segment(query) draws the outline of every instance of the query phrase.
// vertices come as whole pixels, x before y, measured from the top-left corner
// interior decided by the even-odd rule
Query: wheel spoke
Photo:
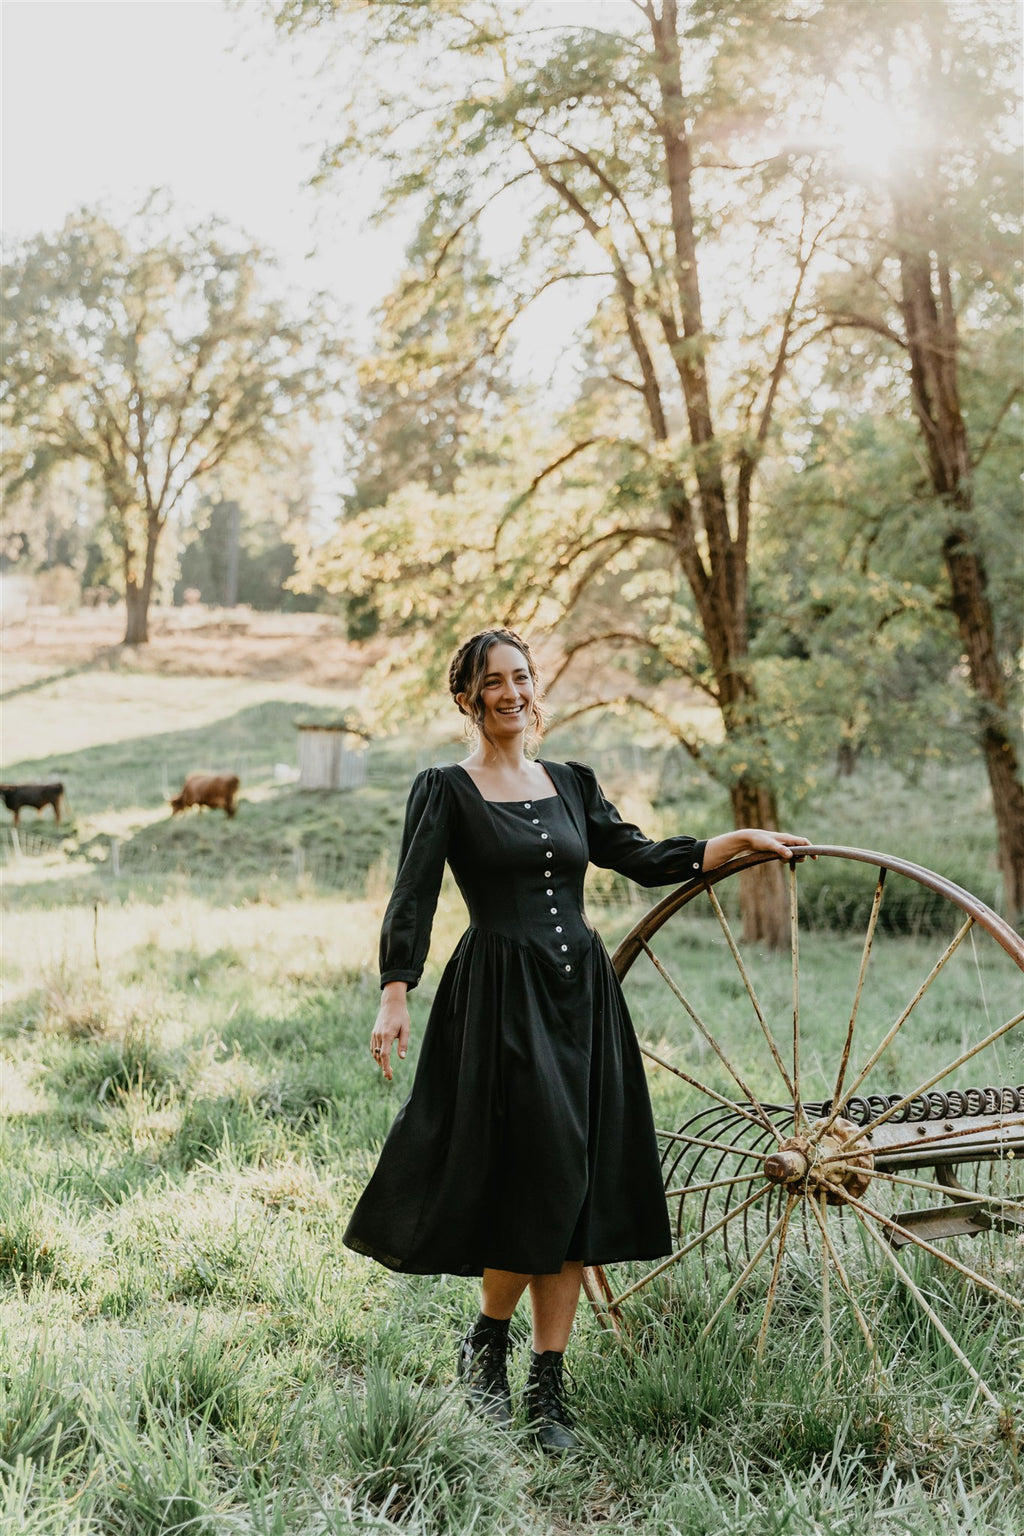
[[[708,1320],[703,1328],[699,1337],[703,1339],[707,1337],[718,1318],[745,1283],[776,1236],[788,1221],[790,1205],[786,1209],[774,1224]]]
[[[818,1132],[819,1139],[824,1136],[841,1113],[846,1103],[857,1091],[881,1056],[891,1043],[907,1019],[973,926],[974,919],[970,916],[954,937],[882,1040],[871,1054],[841,1102],[836,1101]],[[874,1123],[879,1123],[889,1115],[885,1115]]]
[[[980,1374],[962,1350],[914,1281],[896,1258],[888,1243],[860,1216],[860,1224],[862,1229],[880,1250],[888,1263],[894,1270],[969,1374],[992,1407],[999,1409],[999,1402]],[[859,1208],[859,1202],[851,1201],[854,1206]]]
[[[782,1139],[781,1133],[768,1118],[756,1096],[730,1061],[710,1031],[679,988],[662,963],[652,951],[646,941],[642,940],[642,947],[666,983],[698,1029],[755,1110],[757,1119],[767,1128],[781,1145]]]
[[[880,1179],[890,1183],[909,1186],[918,1190],[940,1193],[945,1196],[953,1206],[966,1200],[974,1201],[981,1200],[988,1204],[1024,1209],[1024,1195],[1008,1196],[989,1194],[963,1189],[962,1193],[956,1187],[874,1168],[871,1171],[871,1180]],[[864,1173],[864,1169],[829,1161],[828,1170],[830,1176],[838,1172]]]
[[[759,1176],[757,1170],[749,1173],[711,1180],[666,1190],[665,1194],[666,1198],[684,1196],[734,1185],[754,1182]]]
[[[778,1130],[770,1124],[764,1114],[756,1116],[723,1094],[698,1080],[674,1064],[668,1061],[646,1046],[641,1044],[640,1051],[648,1059],[681,1079],[701,1093],[729,1109],[736,1115],[749,1122],[762,1132],[768,1124],[777,1141],[782,1141]],[[665,1132],[669,1137],[681,1134]]]
[[[822,1229],[821,1264],[822,1296],[823,1368],[827,1382],[831,1380],[831,1360],[832,1346],[831,1323],[831,1306],[828,1257],[828,1249],[825,1240],[825,1211],[827,1200],[826,1192],[822,1190],[820,1195],[821,1213],[817,1213],[815,1201],[812,1196],[809,1203],[819,1218]]]
[[[878,1115],[865,1126],[861,1126],[855,1140],[860,1140],[869,1130],[873,1130],[901,1108],[911,1100],[942,1081],[944,1077],[949,1077],[950,1072],[955,1072],[958,1066],[963,1066],[964,1061],[968,1061],[982,1051],[1010,1029],[1015,1029],[1024,1018],[1024,1011],[1022,1011],[1004,1025],[999,1025],[999,1029],[993,1029],[992,1034],[988,1034],[968,1051],[964,1051],[940,1071],[928,1078],[913,1090],[912,1094],[905,1094],[894,1104],[890,1104],[885,1115]]]
[[[800,1133],[802,1120],[806,1128],[806,1117],[802,1109],[800,1082],[800,1002],[799,979],[799,917],[797,871],[796,860],[790,860],[789,868],[790,922],[792,981],[792,1002],[793,1116],[793,1135]]]
[[[768,1024],[726,917],[713,888],[708,886],[707,892],[729,948],[736,964],[771,1054],[793,1103],[799,1102],[796,1087],[790,1076],[778,1046]]]
[[[900,1235],[917,1247],[931,1254],[956,1272],[1011,1306],[1017,1311],[1024,1312],[1024,1302],[1003,1289],[987,1278],[949,1255],[940,1248],[923,1237],[904,1227],[897,1221],[875,1210],[844,1190],[844,1200],[864,1217],[869,1217],[879,1224]]]
[[[868,1324],[854,1294],[853,1289],[841,1259],[828,1233],[826,1218],[818,1210],[814,1200],[807,1202],[821,1229],[822,1237],[841,1285],[852,1308],[856,1319],[869,1350],[874,1367],[880,1376],[884,1377],[885,1373],[880,1364],[876,1344]]]
[[[882,900],[887,870],[880,867],[868,922],[848,1028],[832,1097],[833,1105],[841,1103],[842,1089],[852,1047],[853,1037]]]
[[[790,1217],[798,1198],[795,1194],[789,1193],[774,1259],[771,1277],[765,1303],[765,1307],[758,1335],[755,1357],[758,1362],[762,1360],[770,1317],[773,1309]]]
[[[753,1152],[746,1148],[712,1140],[690,1136],[680,1132],[673,1132],[657,1129],[656,1136],[673,1141],[679,1141],[706,1149],[715,1150],[736,1155],[745,1158],[760,1158],[760,1154]],[[754,1121],[760,1131],[761,1123]]]
[[[645,1286],[652,1280],[680,1261],[687,1254],[703,1244],[708,1238],[745,1210],[764,1194],[773,1190],[775,1186],[768,1182],[738,1205],[730,1210],[710,1227],[702,1230],[697,1236],[689,1241],[624,1291],[610,1304],[610,1308],[617,1308],[627,1299]]]

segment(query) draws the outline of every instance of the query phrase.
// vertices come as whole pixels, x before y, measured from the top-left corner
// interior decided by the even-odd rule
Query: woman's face
[[[496,643],[488,652],[479,700],[483,710],[483,732],[492,741],[508,740],[526,732],[531,720],[535,690],[526,658],[518,648],[508,643]]]

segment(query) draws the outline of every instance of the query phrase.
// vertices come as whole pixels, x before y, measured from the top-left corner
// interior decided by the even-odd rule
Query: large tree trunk
[[[697,229],[692,204],[693,166],[682,77],[676,0],[665,0],[660,17],[653,9],[648,12],[656,58],[662,111],[659,124],[670,208],[675,306],[661,316],[662,331],[672,357],[684,401],[693,456],[696,495],[692,500],[682,476],[666,487],[666,504],[678,556],[699,613],[727,734],[757,734],[758,706],[748,667],[747,602],[748,523],[737,508],[735,536],[730,523],[729,498],[713,419],[699,278]],[[767,864],[740,875],[740,900],[744,940],[777,949],[788,941],[788,920],[781,866]],[[771,789],[743,778],[729,790],[735,827],[778,827],[776,797]]]
[[[951,587],[952,603],[978,704],[977,733],[988,773],[997,838],[997,852],[1003,886],[1003,909],[1009,921],[1017,923],[1024,912],[1024,786],[1008,719],[1005,685],[995,646],[993,618],[987,596],[985,570],[963,527],[949,530],[943,542],[943,555]]]
[[[900,252],[901,302],[911,364],[911,390],[913,405],[926,445],[931,483],[952,517],[943,534],[942,552],[951,590],[951,601],[978,706],[977,735],[989,777],[996,828],[998,860],[1003,882],[1003,909],[1009,921],[1018,922],[1024,909],[1024,783],[1007,709],[1006,689],[995,640],[995,628],[983,562],[974,544],[970,527],[973,497],[967,428],[960,403],[956,325],[949,263],[933,255],[924,241]],[[900,209],[906,228],[915,226],[910,209]]]
[[[743,938],[748,944],[759,943],[770,949],[783,949],[790,941],[787,894],[783,868],[780,860],[775,859],[739,874],[740,904]],[[776,828],[778,823],[776,801],[771,788],[742,780],[732,788],[730,796],[735,827]]]

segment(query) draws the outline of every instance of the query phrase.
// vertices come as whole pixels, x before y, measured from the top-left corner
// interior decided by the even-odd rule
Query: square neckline
[[[483,803],[487,805],[510,806],[531,806],[550,800],[558,800],[562,798],[554,781],[545,764],[542,760],[536,759],[537,764],[543,769],[554,792],[543,796],[534,796],[529,799],[499,800],[488,799],[482,792],[470,772],[460,762],[452,765],[461,771]]]

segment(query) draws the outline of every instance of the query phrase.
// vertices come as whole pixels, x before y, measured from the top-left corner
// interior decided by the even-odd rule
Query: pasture
[[[391,1087],[376,1079],[366,1046],[378,994],[374,958],[409,778],[426,753],[458,756],[455,736],[397,737],[371,743],[366,786],[343,794],[301,793],[294,782],[296,720],[328,719],[359,702],[359,658],[296,619],[238,634],[217,636],[160,632],[148,658],[117,659],[100,632],[42,624],[7,653],[3,779],[62,777],[73,817],[64,827],[23,814],[20,854],[4,822],[4,996],[0,1068],[0,1529],[49,1536],[401,1532],[734,1536],[1020,1536],[1024,1521],[1019,1442],[1024,1363],[1019,1316],[921,1254],[912,1273],[998,1396],[995,1411],[885,1266],[862,1263],[884,1369],[875,1370],[855,1323],[838,1305],[828,1363],[815,1264],[798,1265],[781,1293],[761,1363],[754,1360],[761,1309],[743,1293],[705,1339],[699,1334],[730,1283],[724,1267],[698,1253],[636,1300],[625,1346],[582,1309],[570,1359],[585,1454],[558,1466],[544,1461],[519,1432],[506,1436],[469,1418],[453,1385],[455,1339],[476,1305],[472,1281],[395,1276],[343,1249],[339,1234],[410,1079],[416,1046]],[[813,839],[883,848],[932,865],[991,900],[995,881],[982,774],[965,765],[911,786],[877,768],[835,785],[793,819]],[[861,893],[808,866],[806,1061],[826,1089],[855,975],[860,941],[834,925]],[[890,1087],[907,1086],[1017,1006],[1020,975],[968,949],[901,1045]],[[698,1010],[721,1021],[730,1051],[761,1092],[775,1091],[718,928],[703,910],[667,931],[662,952],[675,971],[697,978]],[[656,834],[680,824],[702,836],[725,824],[721,803],[683,767],[645,767],[615,735],[595,739],[609,793]],[[907,905],[902,926],[884,935],[865,1009],[879,1029],[945,942],[941,922]],[[631,990],[640,1035],[680,1059],[705,1063],[706,1051],[652,974],[638,969]],[[239,815],[191,812],[170,821],[168,799],[194,767],[240,773]],[[596,875],[591,912],[611,947],[650,902]],[[421,1026],[441,962],[463,926],[459,898],[446,887],[413,1023]],[[1024,1245],[981,1238],[961,1250],[1011,1291],[1024,1291]],[[788,1009],[790,956],[760,956],[755,977],[774,1019]],[[674,1084],[651,1073],[658,1123],[688,1111]],[[1019,1045],[994,1056],[1004,1082],[1022,1081]],[[514,1388],[525,1372],[526,1322],[517,1316]],[[590,748],[554,734],[551,756],[591,755]]]

